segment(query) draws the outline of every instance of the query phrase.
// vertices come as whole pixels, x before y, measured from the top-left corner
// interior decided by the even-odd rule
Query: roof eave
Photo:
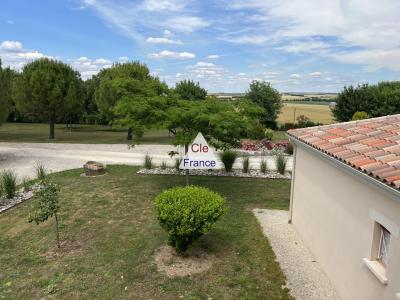
[[[338,167],[352,174],[356,174],[360,178],[377,187],[384,191],[391,198],[400,204],[400,190],[390,186],[381,181],[380,181],[361,171],[356,169],[349,165],[339,160],[334,157],[319,150],[304,142],[293,135],[287,133],[291,142],[297,145],[299,145],[325,159],[336,167]]]

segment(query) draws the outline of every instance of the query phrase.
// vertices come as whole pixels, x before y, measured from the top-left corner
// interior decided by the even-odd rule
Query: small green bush
[[[146,155],[144,159],[144,167],[147,169],[151,169],[153,168],[153,164],[152,160],[153,160],[151,156],[147,154]]]
[[[286,158],[282,155],[278,155],[276,158],[276,168],[279,173],[283,175],[285,174],[286,170],[286,166],[287,162]]]
[[[175,169],[178,171],[180,171],[180,166],[182,159],[183,158],[176,158],[175,161]]]
[[[163,170],[167,169],[167,163],[164,161],[163,160],[160,166],[162,170]]]
[[[32,183],[30,179],[26,177],[23,177],[22,181],[22,185],[24,192],[26,192],[30,190],[32,185]]]
[[[47,172],[44,166],[40,163],[40,162],[36,164],[35,168],[37,179],[40,181],[44,181],[46,179],[47,173]]]
[[[267,172],[267,161],[263,159],[262,161],[261,159],[260,166],[260,171],[264,174],[268,173]]]
[[[224,166],[226,172],[231,172],[234,164],[238,156],[237,152],[231,150],[227,150],[221,153],[220,154],[220,158]]]
[[[189,250],[193,243],[212,228],[212,226],[226,211],[224,198],[218,194],[204,187],[190,186],[178,187],[166,190],[157,196],[155,199],[156,214],[161,226],[168,232],[168,243],[177,250],[178,253],[184,253]]]
[[[3,194],[7,197],[5,198],[11,199],[15,197],[17,189],[17,178],[16,174],[12,171],[3,171],[0,176],[0,185],[1,183]]]
[[[249,156],[245,156],[247,157],[243,157],[242,165],[242,169],[243,173],[248,173],[250,170],[250,160]]]
[[[293,144],[291,143],[289,143],[286,148],[285,150],[285,154],[286,153],[290,155],[293,155],[294,150],[293,148]]]
[[[265,139],[270,140],[274,139],[273,138],[274,132],[272,129],[267,128],[266,130],[265,128],[264,135]]]
[[[362,120],[364,119],[368,119],[369,117],[368,113],[364,111],[357,111],[357,113],[356,111],[352,117],[352,121]]]

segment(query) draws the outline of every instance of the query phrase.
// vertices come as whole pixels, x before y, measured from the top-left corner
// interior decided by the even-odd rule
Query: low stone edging
[[[268,171],[264,174],[258,170],[252,170],[248,173],[244,173],[240,170],[234,170],[231,172],[227,172],[223,170],[190,170],[189,176],[208,176],[229,177],[252,178],[277,179],[291,179],[291,175],[287,171],[285,175],[283,175],[275,171]],[[159,168],[147,169],[143,168],[138,171],[137,174],[156,175],[185,175],[185,171],[181,170],[177,171],[175,168],[171,168],[163,169]]]

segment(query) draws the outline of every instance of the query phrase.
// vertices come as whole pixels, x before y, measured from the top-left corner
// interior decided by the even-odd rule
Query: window
[[[390,233],[386,228],[381,225],[379,225],[380,227],[380,237],[379,241],[378,260],[386,267],[387,265],[389,252],[390,238]]]

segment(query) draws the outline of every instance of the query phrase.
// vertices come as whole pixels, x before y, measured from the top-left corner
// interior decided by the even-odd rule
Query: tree
[[[355,89],[354,86],[344,87],[343,91],[339,93],[336,100],[336,104],[332,112],[336,120],[340,122],[347,121],[351,120],[354,114],[358,111],[364,111],[368,113],[372,110],[373,98],[373,93],[371,93],[371,87],[367,84],[362,85],[358,85]]]
[[[60,206],[58,199],[59,187],[47,179],[40,181],[39,190],[35,194],[38,198],[34,203],[33,210],[29,216],[28,220],[30,223],[34,221],[37,225],[48,220],[48,218],[53,217],[55,218],[56,236],[57,247],[60,248],[59,229],[59,222],[57,212],[58,214]]]
[[[203,88],[202,88],[198,82],[196,84],[194,81],[188,80],[183,80],[176,84],[175,88],[175,92],[184,100],[193,100],[197,101],[200,100],[205,100],[207,96],[207,91]]]
[[[263,114],[261,115],[260,122],[267,127],[275,127],[278,116],[282,105],[281,101],[281,97],[278,91],[272,87],[270,83],[263,81],[257,81],[255,80],[250,83],[249,89],[246,93],[245,98],[246,98],[263,108],[264,110]]]
[[[371,85],[365,84],[363,85],[344,87],[343,91],[339,93],[336,101],[337,103],[332,112],[337,121],[350,121],[356,112],[365,112],[370,117],[376,117],[400,113],[400,81],[394,81],[392,82],[381,82],[376,85]]]
[[[17,109],[22,112],[37,117],[41,120],[47,120],[49,124],[49,139],[55,139],[55,124],[57,120],[63,118],[67,112],[69,115],[76,108],[75,101],[79,101],[80,97],[78,90],[80,83],[80,75],[69,66],[61,62],[43,57],[24,66],[21,76],[18,76],[13,87],[13,97],[16,103]],[[70,103],[74,100],[74,104]]]
[[[165,83],[159,81],[159,79],[154,77],[150,77],[144,81],[136,81],[131,83],[132,87],[135,85],[135,93],[131,93],[121,98],[116,104],[113,111],[115,116],[114,123],[116,126],[127,127],[131,129],[137,141],[142,137],[145,129],[156,128],[162,127],[165,117],[165,110],[169,107],[169,103],[171,100],[168,87]]]
[[[9,68],[2,68],[1,58],[0,60],[0,125],[6,120],[11,111],[12,105],[12,85],[13,81],[16,76],[16,72]]]
[[[146,65],[137,61],[135,62],[130,62],[122,64],[119,63],[115,64],[110,68],[102,70],[98,75],[100,80],[98,88],[96,90],[95,95],[96,103],[100,111],[107,121],[112,124],[116,116],[115,111],[115,107],[120,100],[125,97],[137,95],[142,89],[141,85],[147,80],[151,79],[150,72]],[[129,126],[127,139],[132,140],[132,128]]]
[[[165,125],[174,135],[173,144],[187,147],[190,142],[194,139],[198,132],[202,132],[204,136],[212,145],[218,149],[227,149],[240,146],[241,139],[250,136],[255,129],[259,124],[257,118],[264,110],[247,102],[245,106],[243,103],[235,103],[221,101],[215,98],[209,98],[204,101],[198,101],[178,100],[169,107],[166,111],[166,116]],[[257,109],[259,114],[256,113]]]
[[[84,111],[83,118],[83,122],[89,124],[101,124],[106,123],[106,120],[102,117],[100,113],[96,102],[95,95],[96,90],[99,86],[100,82],[100,79],[98,75],[94,75],[90,78],[82,82],[83,90],[83,107]]]

